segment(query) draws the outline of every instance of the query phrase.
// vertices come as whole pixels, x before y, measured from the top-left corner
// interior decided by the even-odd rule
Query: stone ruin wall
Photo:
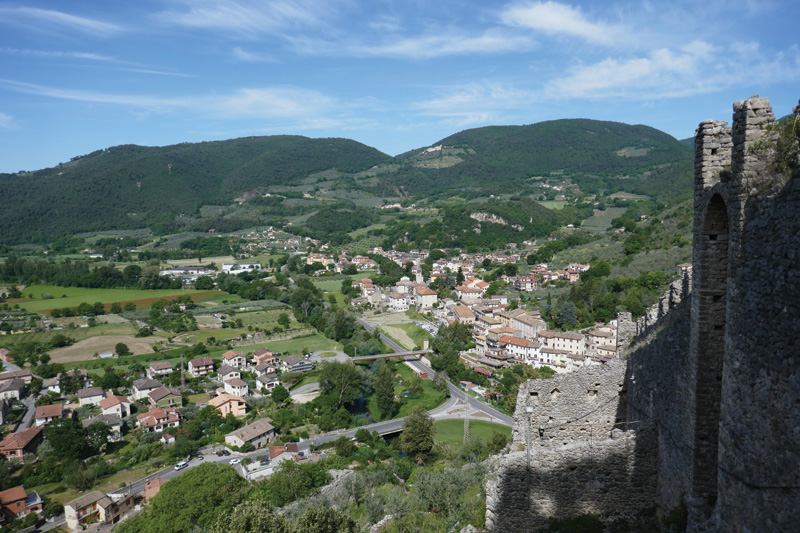
[[[529,488],[523,452],[495,459],[498,477],[487,485],[487,527],[493,531],[527,531],[553,520],[592,510],[608,515],[628,515],[653,503],[665,512],[687,506],[689,531],[771,531],[795,529],[800,520],[800,279],[800,170],[788,180],[769,174],[765,161],[750,149],[774,118],[767,99],[755,97],[734,104],[734,127],[718,121],[703,121],[696,134],[694,259],[692,277],[677,281],[660,302],[638,321],[620,320],[620,345],[630,338],[630,349],[622,351],[624,379],[616,366],[589,367],[546,381],[525,383],[520,391],[513,435],[514,444],[522,447],[531,430],[531,477],[536,487]],[[592,496],[593,488],[613,478],[610,498]],[[592,384],[597,388],[598,411],[584,412]],[[627,483],[628,497],[616,496],[617,483]],[[524,408],[535,392],[531,419]],[[603,404],[616,390],[619,400]],[[628,506],[632,493],[643,498]],[[631,430],[622,436],[616,426]],[[538,425],[545,425],[542,439]]]

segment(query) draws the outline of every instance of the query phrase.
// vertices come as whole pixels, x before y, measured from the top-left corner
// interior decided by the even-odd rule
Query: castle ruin
[[[769,150],[760,145],[775,119],[767,99],[755,96],[734,104],[733,125],[708,119],[700,124],[695,137],[694,243],[692,269],[672,285],[661,301],[636,323],[620,316],[619,336],[630,342],[622,359],[601,367],[589,367],[549,380],[533,380],[520,386],[512,444],[528,450],[494,458],[497,475],[487,486],[487,527],[492,531],[532,531],[552,521],[590,512],[635,525],[637,517],[654,514],[690,531],[793,531],[800,522],[800,241],[800,170],[787,179],[769,169]]]

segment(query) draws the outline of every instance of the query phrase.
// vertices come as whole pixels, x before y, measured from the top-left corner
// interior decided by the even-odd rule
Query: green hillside
[[[583,119],[569,119],[544,122],[525,126],[492,126],[463,131],[434,143],[435,151],[416,150],[397,157],[404,164],[381,184],[385,191],[403,186],[412,196],[424,191],[429,195],[457,190],[499,195],[511,193],[535,192],[536,187],[549,179],[567,180],[588,194],[624,189],[628,192],[662,196],[667,199],[690,192],[692,149],[668,135],[650,127]],[[434,164],[437,158],[442,160],[442,166]]]
[[[385,201],[447,206],[435,220],[422,218],[406,229],[416,236],[416,242],[456,242],[461,240],[486,242],[515,241],[546,233],[565,223],[577,224],[592,211],[568,209],[556,214],[530,201],[600,201],[616,192],[647,196],[665,204],[691,194],[692,148],[651,127],[582,119],[552,121],[523,126],[493,126],[461,131],[426,149],[418,149],[393,158],[363,144],[348,139],[313,139],[297,136],[255,137],[162,147],[118,146],[84,155],[53,168],[27,173],[0,175],[0,209],[4,214],[0,245],[51,242],[60,236],[91,231],[149,228],[154,234],[215,231],[225,233],[256,226],[292,224],[304,234],[327,240],[375,223],[392,225],[392,213],[373,211]],[[469,215],[478,212],[493,213],[507,220],[508,225],[485,223],[478,227]],[[491,196],[511,204],[493,204]],[[395,237],[390,227],[382,237]]]
[[[228,205],[239,195],[254,190],[262,192],[269,186],[294,184],[312,173],[330,169],[350,174],[392,160],[389,156],[357,142],[345,139],[312,139],[296,136],[272,136],[193,144],[187,143],[165,147],[119,146],[97,151],[56,167],[25,174],[0,175],[0,209],[4,214],[2,243],[49,241],[64,234],[113,228],[118,229],[148,227],[164,232],[173,230],[176,215],[197,213],[202,205]]]

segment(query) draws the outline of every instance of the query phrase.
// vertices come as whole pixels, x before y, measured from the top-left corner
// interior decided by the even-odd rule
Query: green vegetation
[[[463,420],[443,420],[434,422],[435,434],[434,436],[436,441],[453,445],[460,445],[464,440],[463,436],[464,424]],[[511,431],[510,427],[479,420],[470,420],[470,439],[490,439],[495,432],[498,432],[510,439]]]

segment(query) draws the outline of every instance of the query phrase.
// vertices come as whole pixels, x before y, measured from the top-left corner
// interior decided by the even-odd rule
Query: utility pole
[[[464,442],[465,446],[469,442],[470,438],[470,428],[469,421],[470,421],[469,414],[469,406],[467,406],[467,410],[465,411],[464,426]]]

